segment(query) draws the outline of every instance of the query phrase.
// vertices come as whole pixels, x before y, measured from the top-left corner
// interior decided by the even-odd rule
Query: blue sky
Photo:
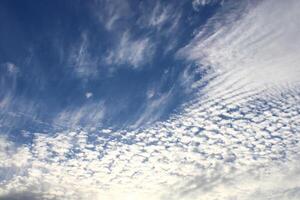
[[[14,82],[1,88],[3,95],[11,95],[14,113],[21,113],[29,117],[25,120],[37,119],[50,124],[61,113],[92,105],[99,105],[97,113],[104,112],[96,119],[87,126],[111,126],[115,128],[124,128],[141,126],[166,117],[192,95],[188,84],[182,83],[181,79],[188,79],[192,81],[199,78],[193,71],[195,67],[174,56],[175,52],[192,37],[194,29],[204,23],[219,7],[221,3],[215,3],[207,6],[203,12],[193,9],[191,2],[187,1],[168,2],[148,1],[113,2],[99,1],[44,1],[38,2],[2,1],[1,6],[1,25],[3,30],[0,35],[1,45],[1,64],[15,66],[17,71],[14,77],[9,77],[8,71],[2,73],[4,78]],[[67,126],[86,126],[86,122],[76,119],[72,122]],[[24,107],[24,102],[28,102],[31,106]],[[101,111],[104,107],[109,112]],[[83,113],[82,118],[90,113]],[[160,106],[158,110],[155,105]]]
[[[280,1],[272,0],[251,1],[219,0],[144,1],[136,0],[47,0],[35,1],[1,0],[0,5],[0,199],[51,199],[134,200],[138,199],[161,200],[201,200],[300,199],[299,151],[300,127],[300,45],[299,0]]]

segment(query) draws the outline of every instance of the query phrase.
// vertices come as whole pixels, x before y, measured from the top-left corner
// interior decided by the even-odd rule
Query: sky
[[[300,200],[300,20],[300,2],[296,0],[175,0],[171,1],[141,0],[34,0],[30,1],[0,0],[0,200],[62,200],[66,199],[83,200],[239,200]]]

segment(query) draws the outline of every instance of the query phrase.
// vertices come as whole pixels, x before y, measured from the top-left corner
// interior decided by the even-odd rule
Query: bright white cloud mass
[[[193,87],[194,97],[183,104],[180,112],[172,114],[165,119],[154,122],[152,112],[173,97],[170,91],[155,99],[156,91],[146,92],[148,100],[145,111],[130,129],[92,128],[95,123],[105,121],[106,113],[111,111],[104,106],[106,102],[85,104],[78,108],[68,107],[55,116],[54,123],[73,128],[83,121],[91,129],[65,129],[59,132],[43,133],[31,132],[32,142],[24,144],[12,141],[5,134],[0,136],[0,199],[52,199],[131,200],[253,200],[296,200],[300,199],[300,46],[300,0],[279,1],[275,0],[264,1],[223,1],[215,14],[208,18],[204,25],[196,28],[193,37],[174,52],[174,58],[197,66],[197,70],[207,72],[202,78],[192,83],[188,80],[188,87]],[[152,34],[142,38],[132,39],[128,31],[120,36],[118,43],[102,61],[114,67],[124,63],[134,68],[142,67],[150,61],[155,53],[155,45]],[[161,11],[160,15],[149,19],[150,26],[161,26],[168,23],[171,7],[166,8],[156,7],[157,11]],[[119,18],[125,14],[112,12],[115,17],[104,26],[110,30],[117,27]],[[83,55],[85,47],[82,47],[79,54],[76,58],[78,65],[77,71],[88,63]],[[198,13],[213,1],[196,1]],[[84,99],[93,100],[98,95],[94,91],[85,94]],[[139,124],[147,119],[151,121],[145,127]],[[0,102],[0,107],[5,104],[5,99]],[[178,29],[185,29],[183,24]]]

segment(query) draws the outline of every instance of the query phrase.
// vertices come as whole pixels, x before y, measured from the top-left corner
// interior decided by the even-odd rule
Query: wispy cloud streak
[[[152,44],[150,39],[146,37],[147,38],[132,39],[130,33],[128,32],[124,32],[120,40],[120,43],[114,48],[116,49],[112,49],[104,59],[104,60],[106,64],[118,66],[119,65],[129,65],[134,68],[139,68],[149,61],[152,56],[154,48],[154,45]]]

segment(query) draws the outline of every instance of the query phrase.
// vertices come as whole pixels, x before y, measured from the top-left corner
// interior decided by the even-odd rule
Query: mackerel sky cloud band
[[[114,0],[68,1],[54,0],[34,1],[1,0],[0,6],[0,200],[70,200],[128,200],[266,200],[300,200],[300,47],[300,0],[279,1],[275,0],[199,0],[165,1]]]

